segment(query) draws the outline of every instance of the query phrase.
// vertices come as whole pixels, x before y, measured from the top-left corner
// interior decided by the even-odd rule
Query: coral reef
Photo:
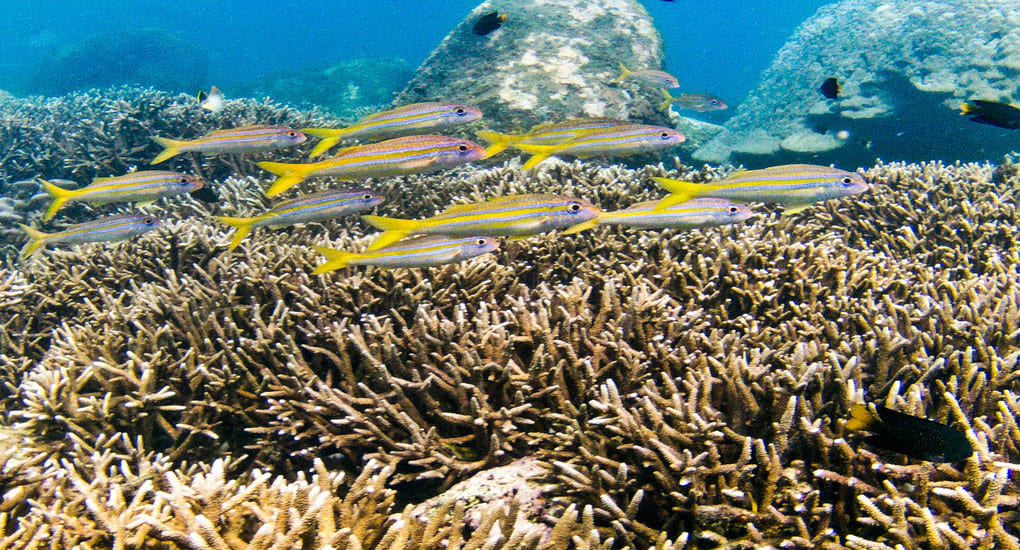
[[[486,113],[500,113],[499,119],[485,120],[490,129],[505,132],[521,132],[541,123],[579,117],[613,117],[655,124],[669,123],[666,115],[656,109],[661,99],[660,90],[638,84],[615,84],[611,82],[619,73],[619,63],[623,62],[632,68],[661,68],[663,61],[662,41],[645,9],[635,0],[617,0],[595,3],[573,0],[545,0],[539,3],[515,0],[507,2],[482,2],[446,37],[417,71],[405,90],[397,98],[396,105],[424,101],[457,101],[474,105]],[[480,16],[496,10],[508,13],[508,21],[499,29],[485,36],[478,36],[470,30]]]
[[[691,231],[639,231],[606,225],[574,236],[548,235],[504,244],[497,253],[458,265],[412,270],[347,269],[316,277],[308,273],[321,259],[308,245],[358,250],[371,240],[370,228],[353,218],[261,232],[229,253],[229,230],[210,217],[263,211],[269,174],[253,170],[244,158],[190,156],[173,161],[216,182],[218,204],[188,198],[146,206],[166,227],[129,242],[53,250],[22,264],[15,259],[22,236],[5,234],[0,272],[0,548],[222,549],[227,548],[446,549],[914,548],[1019,548],[1020,490],[1009,478],[1020,465],[1020,258],[1015,155],[997,167],[987,164],[880,164],[864,171],[872,190],[783,218],[764,208],[746,224]],[[301,124],[323,116],[255,101],[230,101],[220,120],[201,113],[192,99],[149,91],[113,90],[37,102],[5,98],[0,107],[9,113],[0,172],[12,215],[34,220],[43,206],[32,196],[34,175],[81,178],[127,169],[154,155],[146,133],[196,134],[226,121]],[[611,211],[660,196],[652,175],[703,181],[721,177],[720,169],[682,167],[553,162],[531,175],[512,164],[366,182],[389,198],[381,214],[423,218],[447,206],[513,193],[552,192],[579,196]],[[976,454],[958,464],[925,464],[870,449],[844,428],[849,407],[866,400],[964,427]],[[309,191],[337,184],[318,179]]]
[[[61,250],[0,271],[0,365],[6,421],[0,435],[0,535],[6,548],[34,548],[43,543],[121,548],[683,548],[687,547],[1016,548],[1020,493],[1008,480],[1020,452],[1017,360],[1020,356],[1016,175],[994,184],[989,164],[878,165],[865,173],[875,187],[860,199],[825,203],[791,219],[765,213],[743,226],[680,233],[601,228],[573,237],[545,236],[507,245],[493,257],[429,270],[354,269],[312,278],[312,242],[346,249],[367,243],[365,226],[342,219],[327,233],[316,227],[263,233],[226,255],[226,229],[207,222],[209,206],[192,200],[150,207],[157,216],[176,216],[167,231],[117,245]],[[605,168],[579,162],[554,164],[531,179],[508,166],[373,182],[396,214],[422,217],[448,204],[501,194],[550,190],[587,197],[612,210],[656,195],[650,175],[703,179],[714,171]],[[842,430],[849,405],[866,399],[964,426],[977,453],[959,465],[913,464],[863,448]],[[224,210],[234,214],[261,208],[257,179],[232,177],[219,184]],[[537,492],[472,497],[462,483],[514,478],[510,466],[529,471]]]
[[[871,164],[876,157],[909,160],[940,158],[971,160],[1000,158],[1016,146],[1016,136],[1009,131],[973,123],[958,115],[960,102],[974,98],[1017,103],[1020,99],[1020,6],[1009,0],[928,2],[915,0],[846,0],[823,7],[794,33],[761,78],[760,83],[741,104],[735,117],[726,122],[724,131],[695,152],[695,159],[710,162],[741,162],[754,167],[785,162],[840,163],[852,165]],[[828,100],[816,89],[828,77],[838,77],[844,90],[838,99]]]
[[[209,55],[197,46],[168,31],[156,28],[140,28],[95,35],[72,45],[62,54],[43,60],[20,87],[27,94],[59,95],[78,90],[119,85],[151,86],[163,90],[192,93],[206,85],[209,62]]]
[[[363,116],[386,108],[412,77],[414,68],[399,58],[371,58],[347,61],[319,70],[309,70],[271,75],[233,87],[227,92],[234,97],[270,97],[275,101],[302,108],[320,107],[335,116],[356,120]]]

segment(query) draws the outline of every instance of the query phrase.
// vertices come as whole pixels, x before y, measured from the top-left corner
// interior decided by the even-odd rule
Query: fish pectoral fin
[[[809,202],[804,204],[797,204],[785,205],[781,215],[785,216],[792,215],[803,211],[807,209],[812,206]]]
[[[580,223],[574,225],[560,232],[565,235],[573,234],[589,229],[596,227],[599,222],[598,216],[597,218]]]

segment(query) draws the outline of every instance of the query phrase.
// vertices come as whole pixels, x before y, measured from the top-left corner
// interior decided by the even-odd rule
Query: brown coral
[[[0,348],[6,420],[0,443],[3,543],[25,549],[43,541],[122,548],[360,548],[648,548],[789,546],[838,548],[1015,546],[1020,495],[1007,479],[1018,457],[1018,262],[1015,176],[993,185],[991,165],[879,165],[866,172],[875,189],[856,200],[829,201],[793,218],[764,214],[742,226],[687,232],[646,232],[604,227],[569,238],[553,234],[506,245],[498,254],[459,265],[420,270],[347,269],[317,278],[307,274],[318,259],[306,245],[326,242],[344,248],[365,245],[367,229],[354,219],[267,232],[228,255],[226,229],[208,222],[209,206],[189,199],[150,207],[158,216],[177,217],[165,231],[120,244],[58,250],[0,272]],[[560,162],[530,178],[507,166],[369,183],[392,198],[385,211],[411,217],[428,215],[448,204],[504,194],[548,190],[585,197],[611,210],[656,195],[648,176],[671,174],[660,166],[639,170]],[[842,428],[848,407],[865,399],[965,426],[977,453],[960,465],[913,464],[862,446]],[[477,515],[452,486],[526,457],[544,464],[547,504],[536,518],[514,498]],[[236,177],[218,184],[228,214],[264,209],[257,179]],[[425,521],[413,508],[421,502],[437,503]]]

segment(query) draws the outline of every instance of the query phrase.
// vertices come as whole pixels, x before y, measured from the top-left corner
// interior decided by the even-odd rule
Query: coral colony
[[[157,228],[113,244],[67,236],[138,213],[133,205],[66,201],[50,227],[40,222],[52,202],[36,178],[70,189],[100,177],[145,171],[160,149],[152,136],[192,139],[226,128],[340,128],[353,122],[260,100],[231,98],[213,115],[192,97],[125,86],[46,99],[0,97],[0,259],[0,549],[111,548],[129,550],[317,549],[666,550],[719,548],[906,549],[1019,548],[1020,490],[1012,477],[1020,462],[1020,254],[1019,171],[1015,152],[996,165],[958,162],[888,163],[837,175],[868,192],[826,201],[786,200],[801,213],[779,215],[785,208],[704,195],[668,208],[706,222],[661,222],[659,181],[737,185],[743,176],[728,168],[684,166],[671,150],[628,166],[581,158],[522,169],[520,159],[492,160],[351,182],[323,176],[298,183],[285,203],[264,195],[276,177],[254,163],[271,159],[274,167],[307,163],[310,144],[253,154],[177,154],[160,167],[199,177],[210,200],[184,192],[143,207]],[[458,264],[428,256],[431,267],[384,269],[367,260],[406,240],[370,248],[376,229],[354,214],[327,221],[313,211],[324,204],[350,215],[347,200],[363,200],[371,222],[469,215],[478,203],[521,194],[538,229],[549,223],[531,197],[569,197],[591,216],[578,234],[520,230],[512,235],[482,235],[486,253]],[[914,459],[869,444],[847,425],[866,402],[931,421],[926,430],[956,429],[952,462]],[[25,236],[16,223],[62,237],[66,244],[20,259]],[[358,265],[313,273],[325,250],[360,252]],[[685,203],[732,213],[732,222],[681,208]],[[542,131],[493,126],[488,129],[544,140]],[[476,39],[493,40],[514,33],[512,17],[501,29]],[[413,254],[448,237],[415,237]],[[754,184],[776,187],[772,172]]]

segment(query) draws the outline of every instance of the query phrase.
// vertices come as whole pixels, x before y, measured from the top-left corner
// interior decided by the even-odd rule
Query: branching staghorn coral
[[[792,218],[763,214],[742,226],[685,232],[600,228],[571,237],[548,235],[504,245],[499,254],[460,265],[420,270],[347,269],[318,278],[307,274],[320,259],[307,246],[313,243],[355,249],[366,244],[368,229],[355,219],[261,233],[227,254],[228,229],[208,221],[210,213],[246,214],[266,207],[259,173],[218,182],[222,206],[186,200],[160,202],[146,210],[172,220],[165,231],[124,243],[53,250],[2,272],[0,340],[7,430],[27,451],[6,455],[0,481],[12,504],[2,512],[3,541],[15,549],[58,536],[64,545],[188,548],[284,544],[354,548],[459,547],[485,548],[896,547],[1014,546],[1019,493],[1007,479],[1018,461],[1017,314],[1016,177],[1007,175],[993,186],[991,165],[880,165],[867,171],[875,189],[857,199],[824,203]],[[447,205],[517,192],[547,191],[582,196],[610,209],[659,196],[649,175],[703,179],[715,170],[629,169],[556,162],[529,178],[512,165],[366,182],[391,197],[381,212],[421,218]],[[921,465],[869,448],[842,428],[851,404],[867,400],[965,427],[977,454],[962,465]],[[524,457],[547,465],[551,516],[516,519],[524,508],[495,507],[476,521],[453,487]],[[415,505],[445,496],[426,522],[413,515]],[[348,501],[365,516],[324,513]],[[305,190],[342,184],[323,179]]]

